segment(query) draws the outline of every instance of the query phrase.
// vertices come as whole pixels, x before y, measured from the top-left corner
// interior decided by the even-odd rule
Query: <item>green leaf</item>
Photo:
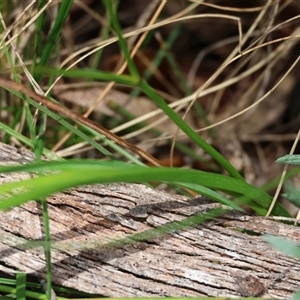
[[[295,293],[291,299],[292,300],[300,300],[300,291],[299,291]]]
[[[284,197],[289,201],[299,208],[300,208],[300,191],[297,189],[295,187],[291,182],[287,182],[285,185],[285,187],[287,191],[287,193],[284,193],[283,196]]]
[[[278,163],[294,165],[300,165],[300,155],[292,154],[294,155],[286,155],[277,159],[276,162]]]
[[[175,113],[173,109],[168,106],[164,99],[159,96],[149,84],[144,80],[142,79],[138,81],[138,85],[141,89],[159,108],[163,110],[166,115],[201,148],[210,155],[233,177],[239,179],[243,179],[243,178],[236,169],[232,166],[228,160],[224,158],[221,154],[202,138],[180,117]],[[102,2],[105,4],[108,11],[112,19],[112,23],[118,37],[118,41],[123,54],[126,59],[131,74],[135,79],[140,77],[137,69],[132,59],[131,59],[127,44],[122,34],[120,25],[116,15],[116,11],[113,10],[112,2],[105,0]]]
[[[62,28],[66,20],[73,3],[73,0],[70,0],[66,1],[62,1],[56,17],[53,25],[48,36],[47,42],[42,52],[42,56],[40,61],[39,63],[39,67],[45,66],[50,58],[51,55],[54,47],[61,34]],[[43,73],[36,73],[35,76],[36,81],[39,82],[41,78],[42,74]]]
[[[298,244],[294,242],[280,237],[274,236],[264,236],[263,239],[270,244],[275,248],[283,253],[287,255],[293,256],[295,258],[300,259],[300,248]]]
[[[18,300],[25,300],[26,298],[26,274],[22,273],[17,273],[16,276],[16,296]]]
[[[223,175],[201,171],[172,168],[148,168],[140,166],[127,164],[122,162],[112,161],[84,160],[76,161],[72,161],[65,162],[46,162],[38,164],[8,167],[1,167],[0,172],[48,172],[47,175],[41,175],[35,178],[20,182],[15,182],[0,186],[0,194],[13,193],[18,188],[19,193],[0,202],[0,209],[5,209],[25,202],[31,200],[76,186],[87,184],[121,182],[147,182],[152,181],[185,184],[194,184],[211,189],[223,191],[229,195],[233,193],[239,195],[245,195],[245,202],[251,204],[251,200],[256,204],[253,207],[258,214],[265,214],[270,205],[272,198],[263,191],[250,185],[243,180],[237,179]],[[277,202],[272,214],[289,217],[289,213]],[[40,188],[36,189],[37,185]]]

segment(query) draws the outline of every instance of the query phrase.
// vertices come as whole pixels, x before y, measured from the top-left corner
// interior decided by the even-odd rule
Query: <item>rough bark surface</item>
[[[48,197],[51,226],[51,239],[56,242],[52,245],[53,277],[54,283],[93,293],[109,296],[207,296],[260,296],[286,299],[300,288],[299,274],[300,270],[300,262],[282,254],[263,242],[261,235],[268,234],[285,237],[300,243],[300,228],[259,217],[249,216],[234,212],[197,226],[172,233],[164,236],[152,237],[149,241],[137,242],[119,244],[112,241],[165,224],[204,212],[217,205],[201,197],[189,200],[183,197],[153,190],[139,184],[113,184],[86,186]],[[41,212],[40,204],[32,201],[22,206],[0,213],[0,271],[9,274],[20,271],[41,276],[45,275],[45,258],[43,249],[39,247],[32,248],[28,241],[39,241],[43,240]],[[0,143],[0,164],[25,163],[33,159],[33,154]],[[29,178],[28,174],[0,174],[0,183]]]

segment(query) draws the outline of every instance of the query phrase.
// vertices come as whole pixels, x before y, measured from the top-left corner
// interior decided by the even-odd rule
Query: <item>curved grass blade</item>
[[[6,200],[0,202],[0,209],[8,208],[12,206],[19,205],[27,201],[34,199],[76,186],[87,184],[121,182],[147,182],[152,181],[161,182],[178,183],[197,184],[212,189],[224,191],[229,194],[234,193],[246,196],[247,201],[251,200],[256,203],[253,207],[258,214],[266,213],[272,199],[268,194],[261,190],[252,186],[244,181],[223,175],[212,173],[193,170],[170,168],[147,168],[115,161],[92,161],[47,162],[41,164],[12,167],[1,167],[0,172],[24,171],[25,172],[57,172],[48,175],[44,175],[25,181],[0,186],[0,194],[11,192],[14,188],[23,187],[24,193],[11,197],[10,201]],[[277,215],[289,217],[289,213],[277,202],[273,212]],[[40,189],[34,189],[37,185]]]
[[[206,152],[222,166],[232,177],[243,180],[243,178],[235,168],[216,150],[203,139],[187,124],[182,120],[148,84],[148,83],[138,78],[128,76],[124,75],[118,75],[106,72],[89,70],[57,70],[48,68],[44,68],[39,71],[47,72],[49,74],[63,75],[69,77],[82,77],[92,79],[107,81],[114,81],[125,84],[130,85],[136,85],[141,88],[146,95],[160,108],[164,111],[165,114],[169,116],[172,121],[184,132],[200,147]]]
[[[239,172],[215,149],[197,134],[185,121],[181,119],[153,89],[145,80],[141,79],[138,83],[138,85],[141,89],[158,107],[162,109],[169,118],[200,147],[206,152],[214,159],[233,177],[239,179],[243,179]],[[111,1],[103,1],[110,15],[112,20],[112,24],[115,30],[118,37],[118,41],[123,54],[127,62],[129,70],[133,78],[139,78],[140,76],[138,71],[131,57],[128,49],[127,44],[122,34],[121,27],[112,3]]]

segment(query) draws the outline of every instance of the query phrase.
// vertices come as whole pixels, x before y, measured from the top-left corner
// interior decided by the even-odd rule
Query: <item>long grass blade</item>
[[[42,164],[30,165],[11,167],[1,167],[0,172],[22,171],[35,172],[48,172],[55,171],[55,173],[47,176],[43,175],[26,181],[10,183],[0,187],[0,193],[10,193],[14,188],[18,187],[22,192],[10,198],[0,202],[0,209],[4,209],[21,204],[32,199],[36,199],[44,195],[48,195],[72,187],[87,184],[121,182],[146,182],[153,181],[160,182],[194,184],[204,186],[208,188],[225,192],[229,195],[233,193],[238,195],[245,196],[244,202],[254,209],[259,214],[265,214],[272,200],[270,196],[263,191],[250,185],[243,180],[237,179],[223,175],[193,170],[170,168],[147,168],[140,166],[114,161],[93,161],[51,162],[46,162]],[[289,217],[289,214],[278,202],[273,211],[274,215],[279,215]],[[34,189],[35,186],[39,186],[39,189]],[[250,204],[254,201],[254,205]]]
[[[52,53],[54,47],[55,47],[56,43],[59,38],[63,25],[66,19],[73,4],[73,0],[70,0],[66,1],[62,1],[56,18],[52,28],[49,34],[47,42],[42,52],[41,60],[37,66],[42,67],[46,65]],[[40,73],[35,73],[35,79],[38,83],[43,75]]]

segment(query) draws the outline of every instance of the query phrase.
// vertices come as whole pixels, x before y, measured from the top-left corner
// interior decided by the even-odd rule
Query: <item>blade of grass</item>
[[[259,188],[265,191],[269,191],[277,187],[279,182],[280,182],[280,176],[277,176],[279,177],[275,178],[262,186]],[[288,171],[285,178],[286,180],[295,176],[299,174],[300,171],[300,167],[295,167]]]
[[[158,68],[161,64],[164,58],[166,57],[168,49],[172,49],[172,47],[175,41],[178,37],[180,33],[182,26],[179,24],[172,30],[167,39],[166,42],[161,45],[161,47],[154,58],[152,59],[151,64],[155,69],[159,69]],[[153,74],[153,68],[147,68],[142,75],[143,79],[148,82],[151,78]],[[140,89],[136,88],[131,92],[131,96],[135,97],[139,96],[140,92],[141,92]]]
[[[71,161],[67,162],[45,162],[41,164],[10,167],[1,167],[0,172],[22,171],[25,172],[44,172],[55,171],[55,173],[47,176],[42,176],[25,181],[0,186],[0,192],[4,195],[16,187],[20,188],[20,194],[15,196],[8,200],[7,199],[0,202],[0,209],[5,209],[15,205],[19,205],[31,199],[36,199],[42,196],[54,193],[75,186],[87,184],[119,182],[147,182],[152,181],[174,183],[195,184],[212,189],[224,191],[229,194],[234,193],[246,196],[246,204],[250,199],[257,204],[252,206],[259,214],[265,214],[272,200],[270,196],[263,191],[250,185],[243,180],[237,179],[223,175],[193,170],[170,168],[147,168],[115,161]],[[273,213],[277,215],[289,217],[289,213],[277,202]],[[39,186],[39,189],[34,189],[33,186]],[[192,187],[197,190],[196,186]]]
[[[123,139],[118,136],[97,123],[88,119],[81,115],[47,98],[36,93],[26,86],[0,77],[0,85],[4,86],[6,89],[15,91],[23,93],[34,100],[34,102],[40,103],[46,106],[52,110],[65,116],[79,123],[91,128],[99,133],[104,135],[119,145],[135,153],[152,164],[157,166],[160,165],[158,161],[155,158],[145,151],[137,146]]]
[[[13,119],[9,126],[6,126],[11,129],[11,131],[17,132],[13,130],[20,121],[22,114],[23,107],[18,107],[16,110],[15,108],[12,114],[10,111],[10,115],[13,116]],[[9,144],[11,135],[7,130],[3,139],[3,141],[5,144]],[[1,109],[3,112],[2,106]],[[3,122],[2,124],[4,125]]]
[[[191,89],[186,83],[186,81],[176,61],[170,51],[168,51],[172,48],[167,43],[163,45],[163,49],[162,50],[174,73],[174,74],[177,79],[179,84],[184,92],[185,96],[192,94],[192,90]],[[173,31],[171,32],[170,37],[174,35],[173,39],[177,38],[179,36],[181,32],[183,27],[182,23],[178,23],[180,24],[177,24]]]
[[[61,286],[53,285],[53,289],[58,292],[60,292],[66,294],[70,294],[74,295],[81,296],[81,298],[86,297],[92,297],[92,295],[81,291],[76,290],[72,288],[63,287]],[[16,286],[16,279],[13,279],[0,277],[0,285]],[[28,280],[26,282],[26,286],[33,289],[37,289],[42,290],[43,287],[42,286],[40,283],[32,282]],[[63,299],[65,298],[58,297],[58,299]],[[97,297],[95,294],[93,298]],[[12,298],[10,297],[9,299],[11,300]],[[98,295],[99,298],[101,296],[99,295]]]
[[[62,1],[59,10],[52,28],[49,34],[47,42],[42,52],[41,60],[37,66],[42,67],[46,65],[53,51],[53,49],[58,39],[59,39],[62,28],[65,21],[73,4],[73,0],[69,0],[67,1]],[[34,77],[37,82],[39,82],[41,78],[42,74],[40,73],[34,73]]]
[[[47,67],[39,68],[38,66],[35,71],[39,73],[41,73],[51,75],[63,75],[69,77],[79,78],[83,78],[87,80],[112,81],[114,81],[124,85],[131,86],[137,86],[139,82],[140,79],[127,75],[120,75],[108,72],[88,69],[74,69],[68,70],[58,69]]]
[[[120,39],[120,36],[122,36],[121,30],[116,12],[117,12],[117,6],[116,4],[113,8],[113,2],[109,0],[103,0],[103,4],[104,4],[108,12],[108,14],[111,20],[112,27],[114,28],[117,35],[119,39],[119,44],[125,59],[127,61],[127,65],[130,73],[133,77],[139,79],[140,75],[132,59],[131,58],[129,50],[127,46],[127,44],[124,38]]]
[[[216,150],[203,139],[185,122],[169,107],[166,103],[149,85],[146,81],[141,79],[137,84],[142,90],[157,106],[163,110],[165,114],[169,116],[172,121],[184,132],[200,147],[217,161],[232,177],[243,180],[243,178],[235,168]],[[131,57],[125,40],[122,34],[120,25],[117,17],[112,5],[113,5],[111,1],[103,0],[103,2],[107,9],[112,19],[112,24],[118,37],[118,41],[123,54],[128,64],[128,68],[133,78],[139,78],[139,74],[137,69]]]
[[[219,169],[215,163],[212,163],[207,160],[206,160],[201,156],[196,153],[192,148],[188,146],[183,143],[177,141],[176,143],[175,141],[175,148],[177,149],[189,157],[195,159],[193,160],[198,161],[205,164],[209,169],[215,172],[219,172]],[[121,115],[126,118],[127,122],[129,119],[129,121],[135,118],[137,116],[135,116],[123,107],[111,101],[107,103],[108,107],[115,111],[117,113]],[[145,122],[141,122],[133,126],[132,131],[136,129],[140,129],[148,125],[149,124]],[[151,131],[156,137],[160,136],[164,133],[156,128],[152,128]],[[169,144],[173,143],[171,139],[165,141]]]
[[[106,21],[107,19],[106,26],[102,29],[102,33],[100,37],[100,40],[105,40],[107,39],[109,35],[109,31],[111,30],[111,20],[109,16],[109,15],[106,14]],[[104,50],[104,48],[100,48],[95,54],[93,58],[93,60],[92,64],[91,69],[95,70],[98,69],[98,68],[102,54]],[[118,5],[118,4],[119,3],[115,4]]]
[[[275,236],[271,236],[267,235],[263,237],[264,240],[270,244],[275,248],[283,253],[287,255],[289,255],[295,258],[300,259],[300,249],[299,245],[295,242],[281,237]]]
[[[77,135],[97,149],[100,152],[111,159],[117,159],[110,152],[92,139],[81,131],[76,128],[63,119],[58,115],[54,113],[47,108],[28,98],[25,100],[24,96],[20,93],[13,90],[9,91],[14,94],[20,98],[24,101],[26,101],[30,104],[49,116],[50,117],[58,122],[72,132]],[[32,144],[29,146],[33,147]]]
[[[185,96],[191,95],[192,94],[192,90],[188,85],[185,78],[171,52],[170,51],[171,47],[167,44],[166,45],[162,50],[174,73],[174,74],[182,88],[185,94]],[[195,101],[193,105],[195,109],[195,111],[198,115],[204,122],[205,126],[209,126],[210,122],[205,111],[201,105],[198,101]],[[215,129],[211,129],[210,132],[214,134]]]
[[[33,61],[31,69],[31,71],[33,71],[37,63],[38,56],[42,53],[41,48],[43,44],[42,39],[43,34],[42,33],[42,28],[45,20],[45,16],[46,12],[43,12],[37,19],[35,23],[35,29],[34,48],[34,52]],[[46,4],[48,0],[38,0],[37,8],[39,12]]]
[[[138,79],[129,76],[112,74],[107,72],[86,70],[58,70],[47,68],[43,68],[43,72],[47,72],[53,74],[62,74],[68,77],[79,77],[92,78],[97,80],[112,81],[131,85],[132,84],[138,85],[151,100],[168,115],[179,128],[184,132],[200,147],[215,159],[232,177],[243,180],[243,178],[227,160],[216,150],[203,139],[188,125],[178,116],[152,88],[143,80],[138,84]],[[120,75],[120,81],[118,79]]]
[[[15,63],[7,46],[4,40],[3,41],[1,40],[0,42],[4,49],[6,60],[7,58],[7,62],[10,68],[10,70],[15,81],[20,82],[20,79],[15,67]],[[22,111],[21,110],[18,114],[17,111],[14,115],[13,124],[15,123],[15,124],[19,122],[21,119],[22,115]],[[5,137],[6,141],[9,141],[10,137],[11,136],[7,135]],[[21,107],[18,109],[23,110],[26,105],[24,102],[24,107]],[[3,24],[1,23],[0,23],[1,25]],[[26,108],[25,109],[26,111]]]
[[[19,300],[26,300],[26,274],[22,273],[17,273],[16,276],[16,298]]]
[[[142,80],[139,85],[139,86],[150,99],[169,116],[176,125],[184,132],[201,148],[206,152],[215,160],[234,178],[243,180],[243,178],[235,168],[215,149],[210,145],[203,139],[185,122],[174,112],[172,108],[169,107],[166,103],[148,84],[148,83]]]
[[[27,100],[24,101],[24,102],[26,117],[27,124],[29,129],[30,137],[33,142],[33,146],[36,138],[36,135],[34,123],[33,117],[30,108],[29,104]]]
[[[10,127],[0,122],[0,129],[1,129],[9,134],[9,135],[14,137],[20,141],[24,144],[28,146],[33,148],[33,145],[31,140],[17,132]],[[62,158],[56,155],[48,149],[44,148],[42,154],[53,160],[63,160]]]
[[[48,295],[46,295],[42,293],[30,291],[26,291],[25,293],[26,297],[34,299],[43,300],[49,300],[47,296]],[[5,292],[11,294],[16,294],[17,290],[16,288],[4,285],[0,285],[0,290],[1,292]],[[61,297],[57,297],[57,300],[68,300],[68,298]],[[11,296],[10,299],[12,299]]]
[[[187,189],[195,191],[203,196],[204,196],[216,202],[226,205],[231,208],[236,210],[243,211],[243,209],[234,202],[231,200],[226,198],[220,194],[211,189],[206,187],[202,185],[189,183],[182,183],[181,181],[180,186],[187,188]]]
[[[42,205],[43,228],[42,230],[44,237],[44,241],[43,246],[45,255],[46,265],[46,293],[49,299],[51,300],[52,288],[52,273],[51,250],[51,242],[50,227],[48,209],[48,204],[46,199],[46,195],[45,195],[41,197],[40,198]],[[36,159],[37,164],[42,162],[41,157],[43,151],[44,145],[44,141],[40,138],[36,139],[34,139],[34,147]]]

